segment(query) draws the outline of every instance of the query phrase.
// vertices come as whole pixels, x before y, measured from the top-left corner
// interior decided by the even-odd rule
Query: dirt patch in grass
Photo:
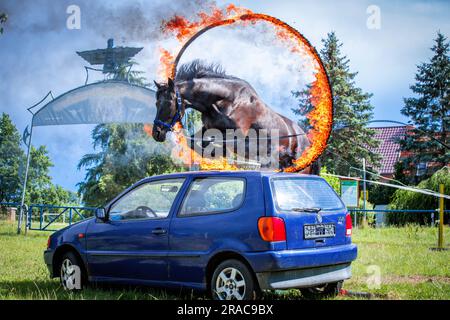
[[[414,284],[418,283],[433,282],[439,282],[443,283],[450,284],[450,277],[442,276],[435,276],[413,275],[403,276],[397,275],[388,275],[382,277],[382,282],[386,284],[405,283]]]
[[[450,277],[444,276],[437,276],[415,275],[385,275],[381,277],[381,284],[387,285],[388,284],[409,284],[430,283],[439,283],[450,284]],[[367,282],[368,277],[360,276],[353,276],[352,279],[353,281],[361,283]]]

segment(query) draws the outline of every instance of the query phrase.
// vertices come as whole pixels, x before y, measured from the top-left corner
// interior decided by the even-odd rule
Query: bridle
[[[175,88],[177,109],[175,114],[173,118],[172,119],[171,123],[168,123],[161,120],[157,119],[154,120],[154,125],[166,128],[168,131],[172,131],[173,127],[182,117],[181,113],[182,109],[182,101],[181,96],[178,90],[176,89]]]

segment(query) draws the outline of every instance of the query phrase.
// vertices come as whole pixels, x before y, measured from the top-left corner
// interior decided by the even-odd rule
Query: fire
[[[312,127],[308,134],[310,146],[304,150],[301,156],[295,160],[292,167],[284,170],[288,172],[297,172],[303,170],[314,162],[326,148],[328,138],[331,132],[333,111],[331,90],[327,75],[319,56],[313,46],[295,29],[278,19],[264,14],[254,13],[250,10],[235,6],[231,4],[224,10],[214,7],[209,15],[204,12],[198,13],[198,21],[191,21],[178,15],[169,20],[163,22],[163,31],[170,34],[174,34],[179,42],[180,46],[176,55],[166,50],[161,48],[160,67],[160,76],[164,78],[175,77],[177,65],[180,58],[189,44],[206,31],[216,27],[238,23],[245,25],[262,21],[267,22],[274,26],[277,38],[289,47],[291,52],[298,53],[303,59],[305,54],[309,57],[312,57],[315,62],[312,67],[315,72],[315,80],[311,85],[311,102],[314,108],[307,116]],[[174,130],[178,146],[175,157],[182,158],[185,164],[199,164],[202,169],[215,170],[219,169],[236,170],[236,166],[228,163],[226,159],[215,160],[204,158],[191,149],[188,145],[186,139],[182,133],[182,123],[177,123]]]
[[[153,129],[151,125],[147,124],[146,125],[145,123],[143,128],[145,132],[146,132],[148,136],[152,136],[152,129]]]
[[[174,125],[173,130],[174,136],[177,147],[172,150],[172,157],[183,160],[182,161],[185,165],[189,165],[194,164],[199,165],[202,170],[237,170],[238,168],[233,164],[229,164],[227,160],[222,157],[218,159],[214,159],[204,158],[189,147],[185,136],[183,133],[183,128],[180,122],[178,122]]]
[[[158,70],[158,75],[162,78],[167,79],[173,63],[174,58],[172,54],[167,50],[163,48],[160,48],[160,64]]]

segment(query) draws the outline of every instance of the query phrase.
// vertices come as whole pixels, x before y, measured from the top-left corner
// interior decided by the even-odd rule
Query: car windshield
[[[326,181],[319,179],[313,179],[297,178],[271,178],[272,191],[276,206],[278,210],[297,211],[337,210],[345,208],[342,202]]]

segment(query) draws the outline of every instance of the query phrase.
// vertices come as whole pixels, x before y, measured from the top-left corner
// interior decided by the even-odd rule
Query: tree
[[[0,202],[18,202],[20,199],[21,182],[19,172],[20,167],[24,162],[24,154],[20,146],[20,136],[18,130],[12,122],[8,114],[2,113],[0,120]]]
[[[427,210],[431,210],[439,208],[438,198],[428,195],[405,190],[396,190],[393,196],[390,206],[391,209],[408,210],[406,209]],[[439,185],[443,183],[446,195],[450,189],[450,167],[444,167],[434,173],[431,177],[420,182],[417,186],[418,188],[431,190],[439,192]],[[431,221],[431,215],[422,213],[413,214],[411,213],[392,213],[387,216],[388,223],[392,224],[401,225],[408,223],[429,224]],[[447,206],[443,209],[449,210],[449,201],[445,201],[443,204]],[[445,223],[448,223],[449,213],[444,214]],[[435,214],[435,219],[438,219],[436,213]]]
[[[50,175],[50,168],[54,165],[48,155],[48,152],[45,146],[41,146],[37,148],[32,146],[30,153],[30,163],[28,176],[27,189],[25,197],[25,203],[32,204],[48,204],[57,206],[60,205],[67,205],[76,204],[73,193],[64,189],[61,186],[52,184],[52,179]]]
[[[128,81],[132,84],[134,84],[144,86],[148,86],[148,83],[146,83],[146,78],[142,75],[145,73],[142,71],[136,70],[132,70],[133,67],[139,65],[136,61],[132,60],[127,64],[123,64],[119,65],[115,71],[116,72],[110,73],[109,72],[109,76],[116,80]]]
[[[335,191],[338,194],[340,194],[340,179],[337,177],[325,175],[328,173],[329,173],[326,167],[322,167],[320,171],[320,175],[325,174],[323,177],[330,185]]]
[[[5,23],[7,21],[8,17],[5,13],[0,13],[0,34],[3,34],[4,29],[3,28],[1,25]]]
[[[174,164],[169,155],[169,151],[165,144],[155,144],[145,131],[142,124],[103,124],[95,127],[92,133],[94,148],[100,148],[99,152],[85,155],[79,162],[78,168],[87,168],[86,179],[78,184],[80,194],[82,194],[84,203],[93,206],[99,206],[104,204],[126,188],[137,181],[148,176],[182,170],[182,168]]]
[[[21,197],[25,159],[25,155],[20,146],[20,136],[17,129],[7,114],[4,112],[0,118],[0,201],[20,203]],[[37,148],[32,146],[30,153],[30,161],[27,188],[25,196],[25,203],[30,204],[40,204],[65,205],[74,203],[75,198],[73,193],[53,184],[50,174],[50,169],[53,165],[48,155],[48,151],[44,145]]]
[[[370,202],[376,205],[385,205],[390,203],[394,194],[396,189],[389,187],[381,185],[375,184],[369,184],[369,196]],[[393,179],[404,184],[408,183],[404,173],[405,169],[402,162],[397,162],[394,166],[394,174]]]
[[[415,76],[416,83],[410,87],[416,97],[404,98],[405,104],[401,111],[403,115],[408,116],[415,127],[400,143],[402,150],[406,151],[410,154],[402,160],[407,168],[415,167],[421,163],[434,163],[435,165],[422,176],[422,179],[430,176],[435,171],[444,166],[450,162],[450,150],[435,140],[430,138],[431,136],[447,145],[450,144],[449,130],[450,120],[450,68],[449,43],[446,38],[442,33],[438,32],[435,43],[431,49],[433,55],[428,63],[423,63],[417,66],[417,72]],[[414,173],[415,169],[410,171]]]
[[[42,191],[47,189],[51,187],[52,183],[51,182],[50,169],[53,165],[48,155],[48,152],[45,146],[41,146],[37,148],[31,145],[30,158],[30,163],[28,175],[27,190],[25,198],[25,203],[53,204],[50,202],[45,201],[46,195]]]
[[[379,141],[373,138],[374,130],[366,127],[367,122],[373,117],[373,107],[370,102],[372,94],[366,93],[356,86],[355,79],[357,72],[350,72],[349,64],[350,60],[340,51],[343,45],[337,38],[333,31],[322,42],[325,47],[319,52],[329,78],[333,94],[333,128],[325,151],[320,157],[320,163],[326,166],[329,171],[336,174],[348,175],[350,166],[361,168],[361,159],[365,158],[373,166],[377,166],[380,156],[368,150],[377,147]],[[297,110],[293,108],[293,112],[299,115],[303,115],[312,109],[308,90],[293,92],[299,103]],[[304,126],[308,127],[308,123],[300,123]]]

